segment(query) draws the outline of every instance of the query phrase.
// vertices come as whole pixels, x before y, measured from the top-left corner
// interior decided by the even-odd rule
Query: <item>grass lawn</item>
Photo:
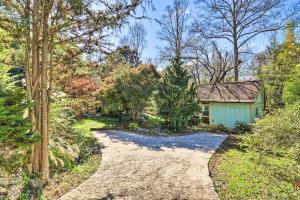
[[[119,119],[115,118],[105,117],[93,117],[91,118],[87,118],[79,119],[74,125],[75,128],[88,132],[89,132],[91,128],[99,129],[104,128],[115,128],[128,129],[128,125],[132,122],[131,121],[127,121],[125,120],[120,122]],[[139,126],[147,128],[153,128],[157,127],[161,125],[163,121],[163,119],[158,116],[154,115],[147,115],[147,116],[143,122],[138,124],[140,125]]]
[[[79,119],[77,123],[73,125],[75,126],[74,127],[79,129],[81,130],[90,131],[91,128],[111,128],[116,127],[118,123],[118,119],[105,117],[95,117],[91,118],[87,118]]]
[[[163,122],[163,119],[160,117],[156,115],[146,115],[148,116],[144,118],[145,120],[139,125],[145,128],[150,128],[148,129],[156,128],[161,126]]]
[[[213,157],[210,162],[210,170],[218,193],[221,199],[292,199],[300,199],[300,188],[297,189],[295,183],[300,179],[300,167],[294,159],[286,156],[270,155],[262,156],[258,153],[251,150],[244,146],[241,140],[237,140],[231,137],[224,143],[222,147]]]
[[[155,125],[161,125],[163,123],[163,119],[161,117],[154,115],[148,115],[148,120],[147,121],[152,124]]]

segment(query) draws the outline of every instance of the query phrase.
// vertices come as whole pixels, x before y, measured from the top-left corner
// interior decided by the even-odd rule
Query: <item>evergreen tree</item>
[[[181,131],[186,128],[190,125],[193,118],[197,115],[200,110],[199,102],[196,99],[196,87],[193,82],[190,86],[189,82],[190,78],[188,74],[187,70],[182,67],[182,62],[177,58],[175,58],[167,69],[166,73],[163,78],[163,81],[159,89],[158,96],[158,103],[159,113],[164,120],[165,126],[168,129],[176,132]]]
[[[3,145],[25,146],[31,143],[35,139],[34,135],[31,131],[31,125],[28,118],[24,118],[24,113],[28,105],[25,100],[25,96],[24,89],[16,85],[16,84],[8,74],[9,67],[4,65],[0,65],[0,144]]]

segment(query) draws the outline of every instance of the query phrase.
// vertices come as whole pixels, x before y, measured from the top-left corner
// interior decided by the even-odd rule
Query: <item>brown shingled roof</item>
[[[223,83],[207,84],[198,86],[197,93],[198,99],[202,102],[255,102],[257,98],[259,93],[260,83],[259,81],[246,81],[242,82]]]

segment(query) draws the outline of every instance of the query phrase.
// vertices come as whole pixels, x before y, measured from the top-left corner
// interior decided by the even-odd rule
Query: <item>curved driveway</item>
[[[227,136],[223,135],[207,133],[196,133],[191,135],[167,137],[145,136],[122,131],[112,130],[107,131],[100,131],[96,133],[97,137],[103,146],[102,153],[102,163],[97,172],[82,184],[61,198],[63,200],[81,200],[92,199],[96,200],[115,199],[145,200],[192,199],[199,200],[203,199],[210,200],[218,199],[216,192],[214,190],[212,181],[209,175],[208,166],[209,159],[213,153]]]

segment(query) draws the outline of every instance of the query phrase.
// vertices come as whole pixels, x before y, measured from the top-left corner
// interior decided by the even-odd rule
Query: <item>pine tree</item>
[[[182,131],[190,125],[191,121],[198,113],[200,109],[199,103],[196,99],[196,86],[193,84],[189,84],[190,77],[188,74],[187,70],[182,67],[182,62],[176,57],[172,62],[170,66],[168,67],[162,83],[159,89],[157,101],[158,101],[159,114],[164,120],[165,124],[165,128],[175,132]]]
[[[24,113],[28,105],[25,100],[25,93],[24,89],[16,85],[16,84],[8,74],[9,67],[4,65],[0,65],[0,141],[1,145],[20,146],[27,146],[34,141],[35,137],[31,130],[31,125],[29,119],[24,117]]]

